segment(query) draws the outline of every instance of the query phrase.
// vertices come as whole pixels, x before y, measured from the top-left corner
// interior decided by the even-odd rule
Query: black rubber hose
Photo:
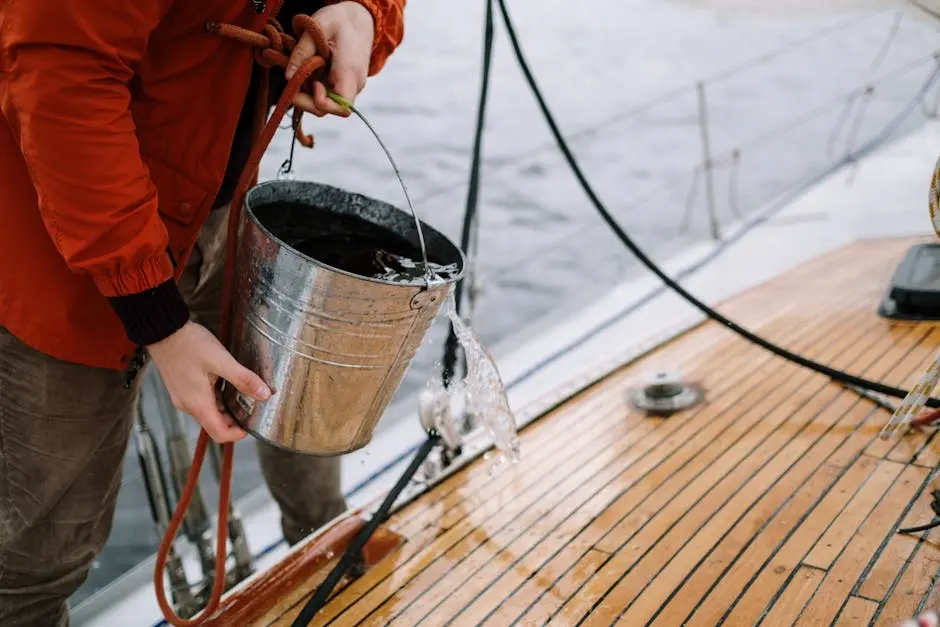
[[[932,498],[930,505],[930,507],[935,516],[934,520],[929,523],[923,525],[899,529],[897,533],[904,534],[909,534],[918,533],[931,530],[940,526],[940,490],[933,490],[931,494]]]
[[[930,523],[915,527],[900,529],[898,531],[899,534],[911,534],[918,533],[931,530],[939,526],[940,526],[940,519],[935,519]]]
[[[388,494],[367,524],[357,535],[326,579],[322,582],[291,624],[291,627],[306,627],[327,602],[334,588],[359,558],[361,552],[380,524],[386,520],[393,505],[439,440],[438,436],[432,434],[420,447],[408,467]]]
[[[493,7],[492,0],[486,0],[486,5],[482,75],[473,145],[468,191],[461,235],[461,248],[469,258],[470,240],[479,202],[480,176],[482,157],[482,144],[490,80],[494,30]],[[442,362],[442,377],[445,388],[449,385],[455,373],[458,351],[458,341],[452,322],[445,345],[445,350]],[[461,309],[464,279],[460,279],[455,288],[455,306],[459,316]]]
[[[909,393],[905,390],[863,378],[816,362],[787,350],[757,335],[724,316],[701,301],[672,279],[636,245],[611,215],[587,180],[581,168],[560,131],[523,54],[516,32],[509,15],[505,0],[497,0],[516,59],[558,146],[586,195],[603,219],[624,245],[637,259],[676,293],[711,319],[725,326],[747,340],[787,360],[843,383],[863,388],[889,396],[903,398]],[[924,86],[921,96],[940,74],[940,70],[934,70],[931,78]],[[928,407],[940,408],[940,400],[932,397],[927,402]],[[871,142],[867,149],[859,150],[857,154],[870,151],[875,144]],[[919,102],[919,98],[913,102],[911,109]]]

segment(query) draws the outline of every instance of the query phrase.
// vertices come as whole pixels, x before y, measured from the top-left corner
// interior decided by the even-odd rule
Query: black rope
[[[904,534],[910,534],[928,531],[937,527],[940,526],[940,519],[935,519],[932,522],[924,525],[903,529],[899,529],[897,533]]]
[[[319,586],[291,624],[291,627],[306,627],[326,603],[333,590],[342,578],[358,561],[363,549],[380,524],[386,520],[393,505],[438,442],[438,436],[432,435],[419,448],[411,463],[385,498],[368,523],[357,535],[353,542],[346,550],[340,560],[327,577]]]
[[[505,0],[497,0],[516,59],[558,146],[583,190],[597,211],[627,249],[637,257],[639,261],[676,293],[711,319],[725,326],[747,340],[787,360],[843,383],[874,391],[889,396],[904,398],[908,392],[902,389],[866,379],[816,362],[787,350],[759,336],[724,316],[701,301],[672,279],[640,249],[615,220],[592,188],[562,134],[527,63],[507,8]],[[920,95],[936,80],[940,72],[936,69]],[[927,405],[933,408],[940,407],[940,399],[928,398]],[[870,142],[867,148],[860,149],[855,156],[868,151],[881,142]],[[920,99],[916,99],[910,108],[915,108]]]
[[[931,510],[935,513],[935,518],[932,522],[919,526],[901,529],[897,530],[899,534],[910,534],[928,531],[937,527],[940,526],[940,490],[932,490],[931,495],[932,499],[930,505]]]
[[[461,249],[469,258],[470,238],[474,227],[479,200],[480,176],[482,157],[482,143],[489,89],[494,32],[493,5],[492,0],[485,0],[486,4],[482,76],[475,131],[467,199],[461,236]],[[448,387],[455,373],[458,351],[458,341],[452,322],[445,345],[445,350],[442,362],[442,375],[444,386]],[[461,310],[462,298],[464,291],[464,278],[457,282],[455,290],[455,307],[459,316]]]

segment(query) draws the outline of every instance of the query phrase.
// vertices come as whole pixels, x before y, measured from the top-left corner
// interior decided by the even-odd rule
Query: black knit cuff
[[[120,319],[130,340],[138,346],[147,346],[160,341],[171,335],[184,326],[189,319],[189,310],[175,281],[171,279],[147,291],[129,295],[109,298],[110,303]]]

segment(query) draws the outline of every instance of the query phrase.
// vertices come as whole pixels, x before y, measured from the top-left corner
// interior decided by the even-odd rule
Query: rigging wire
[[[904,17],[904,11],[899,9],[896,14],[895,18],[886,40],[872,64],[872,69],[879,67],[888,54],[900,29],[900,27]]]
[[[476,215],[479,202],[480,174],[482,159],[482,145],[490,81],[492,54],[494,35],[494,16],[492,0],[486,0],[482,77],[478,107],[466,207],[461,236],[461,251],[469,252],[472,234],[476,221]],[[458,350],[458,341],[452,321],[446,342],[442,368],[442,378],[445,387],[449,386],[455,373]],[[464,290],[464,277],[457,282],[454,292],[456,314],[460,317]],[[474,265],[475,257],[467,262]]]
[[[813,118],[828,112],[833,105],[839,102],[845,101],[845,106],[848,110],[854,105],[850,102],[863,96],[868,89],[893,81],[918,69],[932,61],[936,67],[938,52],[934,51],[930,54],[919,57],[909,62],[894,67],[862,87],[857,87],[847,92],[837,95],[813,108],[802,112],[800,115],[792,117],[762,133],[737,145],[737,149],[742,150],[759,146],[774,138],[785,134]],[[851,111],[842,110],[833,132],[848,120],[844,119]],[[716,157],[716,162],[728,157]],[[924,96],[920,95],[916,97],[918,101]]]
[[[686,291],[661,270],[631,240],[608,212],[589,184],[559,130],[524,57],[504,0],[497,0],[518,62],[560,149],[583,189],[605,221],[629,250],[668,286],[710,318],[723,324],[743,337],[782,357],[849,385],[893,396],[904,396],[906,392],[832,369],[789,352],[759,337],[713,310]],[[419,448],[411,463],[368,522],[344,553],[339,562],[305,605],[293,623],[293,627],[308,625],[328,599],[333,589],[349,569],[353,568],[365,545],[378,527],[388,516],[394,503],[437,443],[438,437],[432,433]],[[483,130],[488,91],[493,38],[493,0],[486,0],[486,21],[483,75],[466,210],[461,241],[463,250],[473,249],[475,260],[479,242],[477,213]],[[445,362],[445,381],[452,375],[456,359],[456,342],[449,337]],[[912,105],[923,104],[923,96],[940,73],[937,68]],[[930,524],[900,531],[906,533],[930,529],[940,524],[936,521]],[[933,509],[940,517],[940,492],[935,491]],[[463,290],[461,280],[456,291],[458,314]],[[929,399],[927,405],[940,408],[937,399]],[[897,124],[909,114],[909,110],[897,120]],[[869,142],[868,149],[881,142]],[[286,166],[292,162],[293,153]]]
[[[526,60],[506,5],[506,0],[497,0],[515,57],[557,144],[586,195],[603,219],[626,247],[644,265],[673,291],[712,320],[725,326],[743,338],[791,362],[828,377],[850,388],[856,388],[898,398],[907,398],[908,391],[860,377],[819,363],[783,348],[750,331],[724,316],[698,299],[670,277],[638,247],[620,226],[606,208],[588,181],[559,128]],[[857,163],[859,157],[870,152],[895,130],[918,105],[923,106],[923,99],[940,76],[940,67],[936,67],[932,72],[915,97],[895,120],[885,128],[880,136],[871,140],[852,155],[847,155],[845,161],[852,159]],[[898,533],[907,534],[928,531],[940,526],[940,491],[933,491],[931,507],[937,517],[929,523],[915,527],[899,529]],[[940,399],[928,397],[924,405],[934,408],[940,407]]]

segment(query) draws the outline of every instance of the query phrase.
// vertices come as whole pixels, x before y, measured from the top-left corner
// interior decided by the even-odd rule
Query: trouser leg
[[[290,544],[298,542],[346,509],[346,503],[341,490],[340,457],[320,458],[288,452],[258,441],[256,445],[263,476],[282,513],[282,531]],[[219,209],[211,214],[201,232],[194,250],[188,261],[180,282],[181,289],[189,304],[194,320],[217,333],[221,318],[220,306],[224,277],[227,210]]]
[[[266,482],[281,511],[283,533],[289,544],[296,544],[324,524],[345,511],[347,506],[341,490],[340,462],[338,457],[319,458],[282,450],[259,441],[257,447],[262,471]]]
[[[125,389],[125,373],[59,361],[31,348],[0,327],[0,625],[7,627],[60,627],[68,624],[67,599],[80,587],[111,531],[122,468],[136,404],[137,387]]]

